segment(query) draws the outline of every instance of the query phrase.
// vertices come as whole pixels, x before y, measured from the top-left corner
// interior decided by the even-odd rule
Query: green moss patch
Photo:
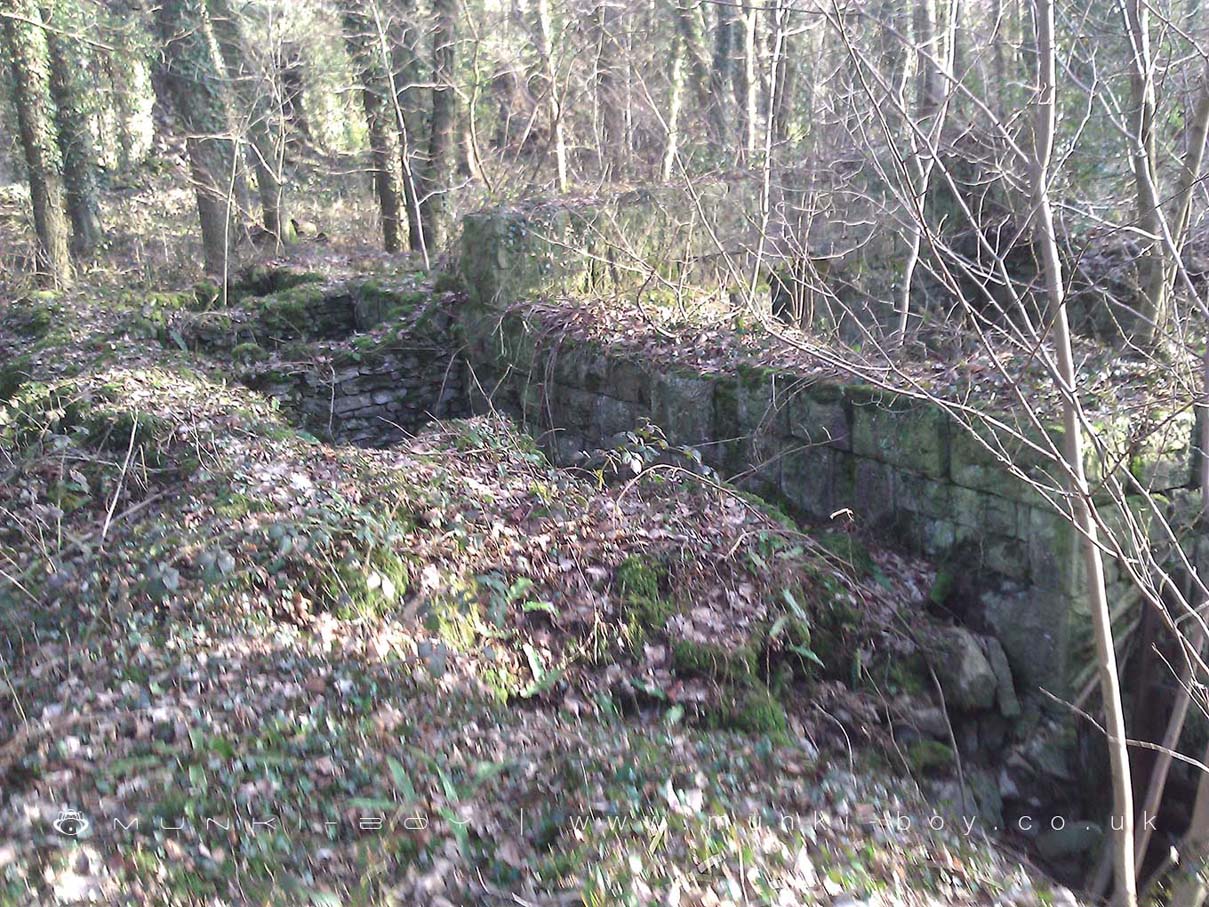
[[[918,775],[932,775],[937,774],[951,767],[954,762],[954,754],[952,748],[937,741],[925,740],[913,742],[908,748],[906,752],[908,762],[913,772]]]

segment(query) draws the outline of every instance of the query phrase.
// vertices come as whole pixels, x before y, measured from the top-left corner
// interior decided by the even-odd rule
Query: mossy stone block
[[[675,372],[656,374],[652,390],[652,420],[661,427],[670,443],[681,445],[695,445],[714,439],[714,379]]]
[[[639,422],[639,410],[635,404],[602,394],[595,397],[590,425],[593,431],[599,438],[606,439],[619,433],[633,431]]]
[[[987,569],[1016,580],[1027,580],[1030,571],[1029,552],[1027,541],[1015,537],[991,533],[984,533],[980,540],[981,565]]]
[[[909,512],[929,517],[946,517],[953,513],[954,506],[953,502],[954,494],[958,489],[948,483],[909,473],[903,473],[898,476],[896,506]]]
[[[852,510],[871,526],[884,529],[894,524],[897,513],[895,502],[895,488],[896,470],[888,464],[876,460],[858,456],[853,460]]]
[[[899,468],[919,472],[934,478],[947,476],[949,463],[948,418],[939,408],[857,386],[847,392],[851,412],[852,450],[858,455],[891,464]]]
[[[1020,502],[1043,505],[1045,498],[1029,481],[1035,482],[1043,489],[1060,492],[1064,487],[1061,467],[1055,458],[1061,455],[1063,432],[1061,426],[1048,426],[1044,435],[1031,426],[1012,428],[1006,424],[994,425],[984,420],[967,426],[953,424],[951,428],[950,445],[950,474],[956,484]],[[1014,474],[1012,467],[1022,473],[1024,477]]]
[[[1077,594],[1082,588],[1081,577],[1082,571],[1078,555],[1078,534],[1069,517],[1044,507],[1029,507],[1028,512],[1028,545],[1030,572],[1033,582],[1041,587],[1060,590],[1069,595]]]
[[[608,359],[606,384],[609,395],[627,402],[649,407],[651,402],[651,376],[648,369],[639,361],[619,356],[612,356]]]
[[[1001,588],[984,590],[980,597],[982,619],[1004,649],[1019,688],[1026,689],[1043,686],[1056,695],[1064,695],[1069,691],[1070,681],[1068,674],[1070,628],[1076,602],[1060,589],[1031,585],[1014,587],[1005,583]]]
[[[799,447],[788,450],[782,459],[781,492],[787,502],[797,511],[816,519],[825,519],[846,504],[840,505],[837,493],[850,486],[841,473],[851,465],[851,460],[840,453],[825,447]]]
[[[821,384],[797,388],[786,393],[786,403],[788,430],[790,435],[813,444],[823,444],[842,450],[852,450],[852,436],[847,410],[838,387],[833,385]]]

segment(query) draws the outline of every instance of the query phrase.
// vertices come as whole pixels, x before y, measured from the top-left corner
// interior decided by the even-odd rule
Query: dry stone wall
[[[466,370],[461,357],[453,294],[416,286],[414,276],[393,282],[374,279],[330,281],[289,271],[275,271],[252,282],[253,292],[229,310],[189,314],[171,328],[179,342],[234,360],[240,381],[279,400],[305,428],[321,438],[378,448],[396,443],[433,419],[467,415]]]
[[[647,422],[659,427],[672,444],[691,446],[722,475],[808,519],[827,520],[846,511],[884,536],[947,567],[958,590],[953,605],[966,623],[999,639],[1022,685],[1065,692],[1072,683],[1071,665],[1081,644],[1083,579],[1076,534],[1060,511],[1062,481],[1050,459],[1001,429],[1008,417],[1002,415],[960,423],[937,405],[857,383],[816,382],[789,371],[743,367],[733,374],[706,374],[658,364],[626,352],[623,341],[610,349],[545,330],[514,301],[576,294],[590,287],[599,260],[589,251],[579,255],[574,244],[591,215],[545,213],[538,229],[531,212],[503,210],[467,218],[461,265],[471,301],[464,320],[474,410],[493,406],[514,414],[541,437],[559,462],[571,462]],[[1088,466],[1092,478],[1124,467],[1153,488],[1177,490],[1190,484],[1191,412],[1169,416],[1165,434],[1150,437],[1144,450],[1128,446],[1129,424],[1120,425],[1120,450],[1089,451]],[[1140,594],[1111,558],[1107,565],[1110,598],[1119,609],[1137,601]],[[1050,427],[1031,444],[1061,443],[1061,429]],[[640,212],[628,214],[632,224],[642,221]]]

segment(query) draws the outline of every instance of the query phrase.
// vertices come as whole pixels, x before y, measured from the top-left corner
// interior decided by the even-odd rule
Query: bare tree
[[[235,263],[235,246],[237,234],[234,188],[237,172],[236,151],[228,120],[218,63],[211,48],[201,0],[165,0],[158,8],[156,18],[165,58],[165,75],[180,125],[184,129],[202,234],[206,272],[226,280]]]
[[[455,150],[456,100],[455,87],[457,0],[434,0],[432,116],[430,126],[427,163],[424,180],[424,193],[421,205],[425,247],[435,250],[444,245],[449,225],[449,193],[451,189]]]
[[[1065,299],[1065,288],[1050,199],[1050,164],[1054,142],[1056,94],[1054,17],[1053,0],[1036,0],[1037,86],[1037,122],[1034,135],[1033,188],[1035,201],[1037,240],[1041,248],[1045,289],[1057,358],[1056,377],[1064,389],[1063,414],[1066,463],[1074,524],[1080,534],[1085,566],[1086,585],[1099,673],[1112,775],[1114,815],[1120,819],[1120,827],[1113,829],[1118,907],[1134,907],[1137,903],[1134,851],[1134,805],[1127,737],[1110,610],[1105,589],[1104,568],[1092,498],[1085,471],[1083,452],[1083,427],[1076,390],[1077,380]]]
[[[264,229],[278,244],[292,240],[292,228],[285,201],[283,169],[284,165],[284,142],[270,103],[273,93],[271,84],[259,77],[249,58],[240,22],[229,0],[207,0],[212,26],[226,70],[247,119],[247,133],[250,139],[252,160],[262,212]]]
[[[68,225],[63,210],[63,181],[62,166],[53,131],[54,116],[50,92],[50,76],[46,44],[38,10],[32,3],[17,4],[14,15],[2,18],[4,44],[12,75],[20,138],[24,152],[37,238],[37,272],[57,287],[70,285],[73,275],[68,242]]]
[[[43,7],[43,18],[53,26],[45,30],[50,66],[50,90],[55,103],[57,135],[63,163],[67,210],[72,224],[73,250],[77,256],[86,256],[92,252],[103,237],[98,186],[98,161],[88,122],[88,111],[84,100],[87,92],[84,82],[87,72],[79,41],[73,34],[79,27],[65,15],[64,3],[58,2]]]
[[[565,193],[568,188],[567,156],[563,132],[562,111],[558,81],[552,55],[550,14],[548,0],[532,0],[531,24],[533,39],[542,73],[541,80],[541,93],[548,111],[551,144],[554,156],[558,192]]]
[[[376,21],[366,14],[360,3],[344,0],[341,6],[344,37],[349,53],[358,71],[370,145],[374,189],[378,200],[384,247],[389,252],[401,249],[400,232],[401,218],[399,184],[396,166],[399,160],[398,138],[393,112],[393,94],[388,69],[384,60]]]

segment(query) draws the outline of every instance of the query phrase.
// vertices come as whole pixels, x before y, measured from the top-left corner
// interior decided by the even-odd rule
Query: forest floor
[[[536,903],[801,903],[880,895],[890,903],[1004,903],[1033,886],[977,834],[920,829],[931,811],[910,776],[921,760],[892,734],[912,682],[896,666],[916,650],[899,612],[927,598],[929,568],[864,546],[843,533],[811,537],[733,490],[689,474],[652,472],[614,485],[549,465],[528,439],[499,418],[446,422],[389,451],[329,447],[293,429],[272,402],[224,379],[220,368],[158,341],[146,305],[92,304],[83,290],[69,299],[39,297],[5,306],[5,345],[44,379],[8,388],[0,422],[5,460],[0,492],[5,697],[0,700],[4,897],[18,904],[88,895],[150,903],[221,898],[238,902],[487,903],[506,890]],[[92,826],[77,838],[52,827],[71,808]],[[910,832],[886,823],[913,816]]]
[[[274,402],[228,379],[228,365],[181,349],[164,334],[164,313],[183,297],[158,293],[151,267],[143,276],[87,274],[70,294],[6,293],[0,304],[0,366],[0,415],[0,905],[90,902],[146,904],[1054,904],[1070,896],[928,795],[955,775],[952,752],[909,733],[913,719],[934,713],[917,616],[935,578],[930,566],[866,545],[843,527],[805,533],[781,514],[721,483],[669,467],[607,477],[552,466],[525,435],[499,417],[442,422],[387,450],[327,445],[295,427]],[[342,267],[388,267],[403,264],[371,255],[344,257]],[[339,250],[318,249],[306,263],[319,268]]]

